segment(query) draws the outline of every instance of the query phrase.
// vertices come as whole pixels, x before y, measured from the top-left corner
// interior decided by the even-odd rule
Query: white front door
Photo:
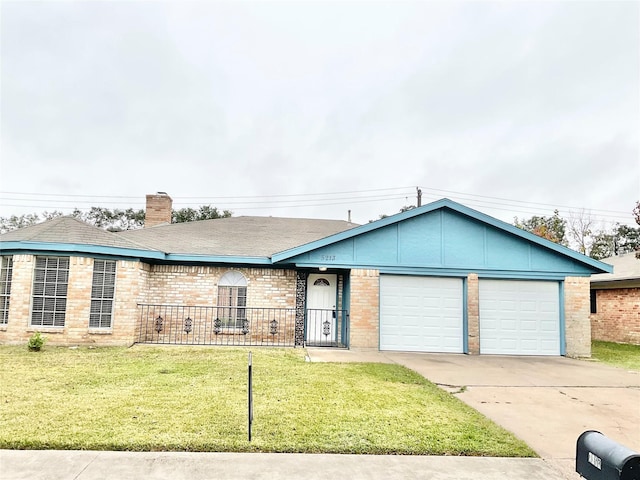
[[[310,274],[307,281],[307,314],[306,339],[307,343],[332,342],[336,340],[336,316],[337,274]]]

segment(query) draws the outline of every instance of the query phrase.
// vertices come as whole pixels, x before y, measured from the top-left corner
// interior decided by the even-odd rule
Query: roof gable
[[[302,246],[274,255],[272,259],[274,263],[281,262],[320,266],[343,265],[355,265],[374,268],[396,268],[469,269],[479,271],[549,272],[582,275],[609,271],[609,266],[489,216],[447,199],[439,201],[399,214]]]

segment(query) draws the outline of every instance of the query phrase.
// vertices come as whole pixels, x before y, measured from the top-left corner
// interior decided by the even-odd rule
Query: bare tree
[[[577,247],[576,249],[581,253],[586,255],[590,249],[593,242],[593,236],[595,232],[597,222],[591,214],[592,213],[583,209],[578,212],[570,212],[570,216],[568,222],[568,235]]]

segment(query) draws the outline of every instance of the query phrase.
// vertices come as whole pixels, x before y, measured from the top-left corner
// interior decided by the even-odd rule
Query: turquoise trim
[[[564,281],[559,281],[559,322],[560,336],[560,356],[566,356],[566,350],[565,311],[565,300]]]
[[[309,252],[350,239],[361,236],[366,233],[381,230],[385,227],[397,224],[430,212],[439,211],[438,220],[441,224],[440,233],[441,254],[444,261],[446,251],[444,237],[447,225],[442,216],[444,211],[448,210],[459,213],[485,225],[489,225],[499,230],[507,232],[528,242],[560,254],[571,259],[584,266],[589,267],[589,272],[582,272],[587,275],[593,273],[612,273],[612,267],[602,262],[590,258],[563,246],[554,243],[521,229],[447,199],[444,199],[364,225],[300,246],[274,254],[271,259],[274,264]],[[573,275],[579,272],[569,272]]]
[[[469,354],[469,341],[468,337],[469,333],[468,324],[468,277],[462,278],[463,298],[463,354]]]
[[[478,274],[479,278],[496,279],[517,279],[548,280],[559,281],[563,279],[567,276],[582,276],[566,272],[555,273],[545,272],[512,271],[504,270],[493,271],[489,270],[450,269],[417,268],[379,268],[380,274],[392,274],[423,275],[449,277],[457,277],[464,278],[470,273],[474,273]],[[370,267],[359,267],[362,268],[372,268]]]
[[[381,289],[380,279],[380,275],[378,275],[378,284],[377,288],[378,294],[378,306],[377,310],[378,318],[378,351],[382,351],[381,348],[381,297],[380,293]]]
[[[351,272],[349,271],[344,273],[343,280],[343,310],[347,311],[347,316],[344,323],[343,339],[347,348],[350,348],[350,309],[351,293],[350,280]]]
[[[98,256],[124,258],[165,262],[186,263],[211,263],[255,265],[272,265],[271,260],[267,257],[218,256],[208,255],[180,254],[168,254],[158,251],[82,244],[74,244],[39,242],[15,242],[0,242],[0,253],[4,255],[17,253],[28,254],[50,255],[63,253],[67,253],[73,256]]]
[[[464,278],[470,273],[477,273],[481,278],[504,279],[519,279],[548,280],[559,281],[568,276],[575,277],[589,276],[588,274],[571,272],[540,272],[500,270],[470,269],[433,268],[429,267],[379,267],[368,265],[355,265],[341,264],[339,265],[331,265],[331,269],[370,269],[377,270],[382,274],[417,275],[421,275]],[[308,268],[317,269],[322,265],[314,263],[296,263],[295,268]],[[283,264],[280,266],[285,266],[288,264]]]
[[[271,260],[267,257],[253,257],[231,256],[192,255],[184,254],[165,254],[165,260],[173,262],[216,263],[226,263],[252,265],[272,265]]]
[[[149,250],[114,247],[95,245],[58,243],[40,242],[11,241],[9,242],[0,242],[0,252],[7,254],[4,252],[37,253],[47,252],[85,254],[95,254],[112,256],[157,259],[163,259],[165,256],[163,252]]]

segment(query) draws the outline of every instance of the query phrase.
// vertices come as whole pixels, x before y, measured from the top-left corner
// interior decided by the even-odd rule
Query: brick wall
[[[239,271],[247,279],[247,304],[246,317],[249,322],[249,331],[245,336],[240,329],[224,328],[217,335],[213,330],[215,318],[220,314],[217,310],[209,308],[200,309],[162,308],[149,307],[145,312],[146,325],[143,334],[145,340],[171,343],[186,341],[205,344],[242,344],[250,342],[264,344],[293,344],[295,325],[296,271],[290,270],[259,268],[236,268],[199,266],[158,265],[150,267],[147,278],[144,303],[149,304],[183,306],[216,307],[218,299],[218,281],[229,270]],[[192,319],[191,337],[186,339],[184,333],[184,323],[187,317]],[[153,323],[159,314],[163,320],[163,331],[155,332]],[[277,335],[270,335],[269,322],[274,319],[278,321]],[[254,310],[261,309],[288,309],[288,311]]]
[[[596,290],[597,313],[591,315],[592,339],[598,340],[622,343],[640,344],[640,287],[636,288]]]
[[[89,329],[93,269],[94,259],[82,257],[70,257],[65,327],[30,327],[31,296],[35,258],[31,255],[14,255],[9,317],[7,325],[0,326],[0,344],[25,344],[35,330],[43,332],[49,345],[131,345],[139,337],[140,311],[138,304],[160,304],[217,306],[217,281],[230,268],[222,267],[171,266],[152,266],[136,261],[117,261],[116,280],[112,329]],[[256,268],[237,268],[247,279],[247,306],[265,308],[295,308],[295,271],[287,270]]]
[[[355,269],[351,271],[351,297],[350,320],[350,346],[354,348],[379,348],[379,270],[365,270]]]
[[[587,277],[566,277],[564,284],[565,307],[565,323],[566,355],[572,357],[589,357],[591,354],[591,336],[590,309],[590,279]]]
[[[148,273],[146,292],[144,303],[154,304],[217,306],[218,279],[232,268],[224,267],[158,265],[152,267]],[[245,276],[247,280],[247,306],[257,308],[295,308],[296,275],[294,270],[287,270],[260,268],[233,268]]]
[[[116,268],[117,276],[114,303],[114,311],[111,329],[89,329],[89,318],[91,303],[91,293],[94,259],[82,257],[69,257],[69,277],[64,327],[36,327],[30,325],[31,297],[35,256],[31,255],[13,255],[13,273],[8,324],[0,329],[0,343],[9,344],[26,344],[30,336],[36,331],[42,332],[49,345],[131,345],[135,337],[138,315],[137,303],[140,299],[140,293],[144,277],[141,273],[143,268],[141,262],[118,261]]]

